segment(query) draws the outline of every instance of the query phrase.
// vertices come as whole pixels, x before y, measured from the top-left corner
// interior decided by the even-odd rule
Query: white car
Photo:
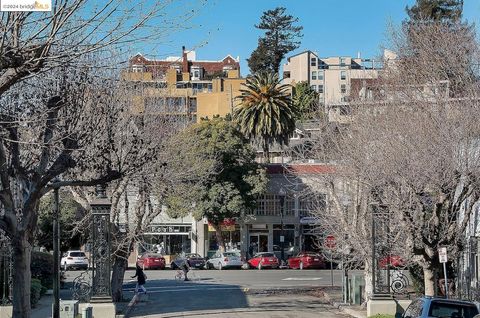
[[[88,265],[89,265],[88,259],[83,251],[77,250],[71,250],[73,251],[68,251],[64,253],[61,259],[61,265],[65,271],[66,270],[73,268],[82,269],[88,269]]]
[[[215,268],[221,270],[225,268],[242,268],[244,263],[241,259],[240,255],[235,252],[222,252],[218,251],[206,262],[206,267],[210,269]]]

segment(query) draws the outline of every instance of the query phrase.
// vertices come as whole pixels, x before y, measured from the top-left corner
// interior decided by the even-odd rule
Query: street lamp
[[[281,230],[280,238],[281,258],[282,263],[284,260],[284,230],[283,219],[284,213],[285,199],[286,193],[285,188],[281,187],[278,193],[279,198],[280,202],[280,210]]]
[[[60,262],[59,251],[60,247],[59,230],[59,186],[54,184],[60,181],[57,177],[51,181],[54,188],[54,206],[53,229],[53,251],[54,265],[53,288],[54,297],[53,312],[53,318],[59,318],[60,307],[59,302],[60,273]]]

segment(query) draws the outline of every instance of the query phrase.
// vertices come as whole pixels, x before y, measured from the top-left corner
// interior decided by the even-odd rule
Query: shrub
[[[54,264],[52,255],[48,253],[38,252],[32,252],[31,263],[31,272],[32,278],[36,278],[36,279],[40,280],[41,284],[47,289],[53,289],[53,270]]]
[[[31,306],[34,307],[38,302],[42,294],[42,286],[40,280],[35,278],[32,278],[31,283],[31,299],[30,297],[31,302]]]

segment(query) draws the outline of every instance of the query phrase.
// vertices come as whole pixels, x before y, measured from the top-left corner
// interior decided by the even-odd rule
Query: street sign
[[[334,236],[332,235],[327,235],[325,239],[324,244],[327,248],[331,249],[335,248],[336,244],[336,240]]]
[[[280,242],[283,243],[284,241],[284,236],[281,235],[280,238]]]
[[[440,263],[447,263],[447,248],[445,247],[440,247],[438,250],[439,255],[439,259]]]

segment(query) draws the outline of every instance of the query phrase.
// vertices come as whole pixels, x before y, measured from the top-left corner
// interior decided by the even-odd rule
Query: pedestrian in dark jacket
[[[137,264],[136,267],[136,272],[134,276],[131,277],[133,278],[137,277],[137,284],[135,289],[135,293],[138,293],[140,288],[141,291],[146,294],[147,292],[147,291],[144,286],[146,282],[146,276],[144,273],[143,269]]]

